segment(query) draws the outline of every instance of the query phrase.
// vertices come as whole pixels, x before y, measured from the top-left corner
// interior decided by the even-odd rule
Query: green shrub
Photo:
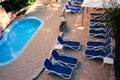
[[[37,0],[8,0],[12,5],[13,6],[13,10],[21,10],[21,9],[26,7],[30,5],[32,3],[36,1]]]
[[[110,4],[104,4],[105,18],[109,27],[116,29],[120,29],[120,4],[119,4],[115,1],[114,0],[110,0],[109,3]]]
[[[63,32],[65,28],[66,24],[65,20],[64,22],[63,20],[60,24],[59,29],[60,32]]]

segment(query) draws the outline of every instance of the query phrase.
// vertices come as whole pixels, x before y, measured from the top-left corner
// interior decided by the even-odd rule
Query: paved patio
[[[25,48],[22,54],[17,60],[10,64],[3,67],[0,67],[0,80],[32,80],[33,78],[39,74],[39,75],[35,80],[65,80],[54,74],[48,74],[44,71],[43,70],[40,74],[39,73],[43,68],[43,62],[45,58],[49,58],[51,50],[53,50],[56,43],[56,39],[57,37],[60,33],[58,29],[59,23],[60,25],[61,20],[60,15],[61,17],[61,11],[63,10],[64,6],[67,2],[68,1],[62,0],[61,1],[61,6],[48,6],[45,2],[43,6],[40,1],[39,3],[38,3],[30,9],[25,16],[26,17],[31,16],[35,16],[43,19],[44,21],[44,26],[39,30],[37,34],[32,40],[29,45]],[[89,15],[89,12],[91,12],[93,11],[94,13],[94,9],[89,9],[89,11],[88,14],[86,11],[85,14],[84,24],[85,25],[81,26],[81,20],[82,14],[65,14],[65,18],[67,22],[67,27],[65,32],[63,36],[64,39],[68,39],[75,40],[80,42],[82,46],[80,51],[76,51],[68,49],[64,49],[63,51],[68,55],[75,57],[79,60],[78,68],[74,69],[74,71],[71,80],[114,80],[114,74],[110,74],[112,73],[111,65],[106,64],[103,69],[102,67],[101,69],[102,63],[102,59],[96,59],[90,60],[86,59],[83,55],[84,54],[84,50],[86,47],[86,42],[89,40],[96,40],[96,38],[92,38],[89,34],[88,36]],[[112,45],[114,48],[114,39]]]

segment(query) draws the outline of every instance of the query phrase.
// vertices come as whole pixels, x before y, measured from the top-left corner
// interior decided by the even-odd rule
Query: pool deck
[[[44,71],[42,71],[43,69],[43,63],[45,59],[46,58],[50,58],[50,53],[54,48],[57,42],[56,39],[58,35],[62,35],[61,34],[59,31],[58,27],[61,21],[61,18],[60,18],[62,10],[64,9],[64,6],[67,2],[67,0],[61,0],[61,5],[48,5],[47,3],[41,4],[43,2],[38,2],[30,8],[30,10],[26,13],[24,17],[33,16],[35,16],[43,19],[44,20],[44,24],[43,26],[34,37],[30,43],[24,50],[22,54],[17,60],[10,64],[2,67],[0,67],[0,80],[31,80],[37,76],[38,74],[40,75],[34,80],[65,80],[54,74],[48,74]],[[67,27],[63,36],[64,39],[68,39],[78,41],[81,43],[81,50],[79,51],[72,50],[68,49],[64,49],[63,52],[70,56],[75,57],[77,58],[79,62],[78,64],[78,68],[74,69],[72,77],[70,80],[115,80],[114,77],[114,73],[112,69],[112,66],[107,64],[102,68],[102,59],[97,59],[89,60],[84,57],[84,50],[86,47],[86,42],[92,40],[99,40],[96,38],[92,38],[88,33],[89,27],[88,29],[89,22],[90,16],[89,18],[89,13],[93,11],[94,13],[94,9],[90,8],[88,12],[87,13],[85,9],[84,25],[82,26],[81,20],[82,18],[82,13],[78,14],[65,14],[65,18],[67,22]],[[114,39],[112,45],[114,49]],[[39,74],[39,72],[40,72],[42,73]]]

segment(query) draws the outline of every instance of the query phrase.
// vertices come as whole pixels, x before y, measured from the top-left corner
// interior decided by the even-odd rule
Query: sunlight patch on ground
[[[78,18],[75,20],[80,20],[82,18]]]
[[[51,11],[57,11],[60,6],[60,4],[53,4],[45,5],[41,3],[37,4],[35,4],[30,7],[29,10],[30,11],[35,11],[37,7],[38,8],[43,8],[48,7],[46,8],[51,9]],[[28,13],[29,13],[29,12],[28,11]]]
[[[42,4],[35,4],[35,7],[46,7]]]
[[[56,8],[60,7],[60,4],[50,4],[45,7],[55,7],[53,8],[57,7]]]
[[[58,10],[58,8],[54,8],[50,7],[48,10],[48,12],[54,12]],[[50,14],[48,15],[45,17],[44,17],[46,20],[51,19],[49,18],[54,16],[54,14]]]
[[[73,32],[76,32],[76,30],[74,29],[70,30]]]
[[[77,27],[77,29],[82,30],[84,30],[84,27]]]
[[[55,6],[51,4],[50,4],[45,7],[52,9],[50,10],[54,11],[58,10],[59,6]]]
[[[59,9],[57,8],[52,9],[55,11],[56,11]]]
[[[79,30],[84,30],[84,27],[81,26],[81,24],[74,24],[74,26],[72,28],[74,29],[75,28]]]
[[[79,24],[75,24],[73,25],[77,27],[78,25]]]
[[[78,15],[80,16],[76,16],[80,18],[82,16]]]
[[[60,7],[60,4],[55,4],[57,3],[53,4],[52,5],[56,7]]]
[[[76,22],[76,23],[80,23],[81,19],[77,19]]]
[[[74,27],[80,27],[82,25],[80,23],[76,23],[75,25],[74,23]]]
[[[35,11],[35,8],[40,7],[45,7],[42,3],[40,4],[34,4],[28,9],[31,11]]]
[[[80,25],[82,18],[81,20],[81,16],[78,16],[75,21],[76,25],[75,23],[75,26],[80,26],[79,23]]]
[[[51,32],[51,29],[46,29],[46,32]]]
[[[48,6],[60,7],[61,4],[59,3],[50,3]]]

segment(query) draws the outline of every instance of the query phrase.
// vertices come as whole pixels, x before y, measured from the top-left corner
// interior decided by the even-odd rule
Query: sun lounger
[[[92,23],[91,21],[90,26],[106,26],[108,24],[106,22],[100,23],[102,22],[94,22]]]
[[[104,19],[90,19],[90,25],[102,25],[106,24],[106,20]]]
[[[105,30],[110,29],[110,27],[104,26],[89,26],[89,30],[93,30],[102,31],[100,30],[107,31]]]
[[[75,50],[80,50],[80,45],[81,47],[80,42],[75,41],[63,40],[59,35],[57,39],[57,40],[59,43],[65,47],[68,47]]]
[[[89,33],[87,33],[94,37],[98,36],[105,37],[106,38],[109,34],[111,32],[111,28],[107,28],[106,30],[91,30],[93,29],[89,30]]]
[[[81,9],[81,8],[70,7],[69,5],[65,5],[65,12],[71,12],[76,13],[80,13]]]
[[[98,16],[100,17],[106,15],[103,13],[90,13],[90,15],[91,17]]]
[[[87,43],[87,47],[91,48],[94,47],[100,48],[104,48],[104,49],[109,47],[112,41],[112,38],[110,37],[108,38],[107,38],[105,42],[97,41],[88,41]]]
[[[90,13],[91,20],[92,19],[97,19],[98,20],[105,19],[104,14],[105,13]]]
[[[46,59],[44,62],[44,64],[45,68],[49,71],[48,72],[54,73],[61,77],[65,79],[70,79],[73,72],[73,68],[72,70],[71,68],[58,65],[53,64],[50,60]]]
[[[82,7],[78,5],[74,5],[70,2],[72,1],[68,1],[68,5],[71,7],[78,8],[78,9],[82,8]]]
[[[89,59],[98,58],[102,58],[107,57],[112,53],[113,49],[112,47],[109,47],[105,52],[92,50],[86,49],[85,52],[84,56]]]
[[[52,56],[59,64],[64,65],[71,68],[76,68],[78,63],[78,60],[75,58],[68,56],[63,55],[59,55],[56,50],[53,50],[52,52]]]

